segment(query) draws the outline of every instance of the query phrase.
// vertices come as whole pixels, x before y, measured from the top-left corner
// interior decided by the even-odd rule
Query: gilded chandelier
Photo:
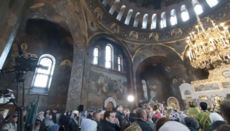
[[[230,57],[230,45],[229,41],[230,37],[229,31],[227,26],[224,26],[224,23],[221,23],[220,26],[216,25],[212,20],[212,27],[209,27],[206,31],[204,28],[199,17],[197,15],[198,25],[196,26],[197,30],[197,33],[194,32],[190,33],[190,38],[189,36],[187,42],[189,46],[189,48],[188,55],[192,66],[195,68],[201,68],[199,69],[207,68],[209,69],[212,65],[214,68],[219,67],[223,64],[229,63]]]

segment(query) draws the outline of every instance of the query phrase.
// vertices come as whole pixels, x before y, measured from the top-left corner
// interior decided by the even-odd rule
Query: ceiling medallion
[[[224,23],[221,23],[220,26],[216,25],[212,20],[212,27],[209,27],[206,31],[204,28],[199,16],[197,16],[198,24],[196,27],[197,28],[197,32],[196,33],[194,32],[190,33],[190,38],[189,36],[187,42],[189,46],[189,49],[188,54],[190,61],[191,65],[195,68],[199,68],[201,69],[205,68],[210,69],[211,65],[215,68],[220,67],[221,65],[229,63],[230,57],[230,45],[229,41],[230,37],[229,31],[227,26],[224,26]]]

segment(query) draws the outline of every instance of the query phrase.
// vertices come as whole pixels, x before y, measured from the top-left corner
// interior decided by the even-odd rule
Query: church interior
[[[224,0],[48,0],[0,0],[0,72],[0,106],[11,108],[3,104],[15,99],[17,105],[26,109],[35,108],[34,113],[51,109],[61,112],[82,108],[82,111],[90,111],[99,109],[108,110],[113,110],[121,104],[124,108],[163,108],[167,106],[172,106],[180,110],[186,110],[192,100],[199,107],[199,102],[206,102],[209,108],[219,107],[221,101],[230,99],[230,35],[228,27],[230,23],[230,0]],[[12,95],[8,98],[6,96],[6,90]]]

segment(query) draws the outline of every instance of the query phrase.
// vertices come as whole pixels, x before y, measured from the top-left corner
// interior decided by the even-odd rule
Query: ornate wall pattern
[[[122,25],[115,19],[109,16],[108,12],[106,12],[102,5],[99,1],[95,0],[82,0],[85,7],[90,16],[97,22],[99,26],[105,30],[107,32],[117,36],[118,38],[123,39],[126,41],[140,43],[161,43],[163,42],[182,39],[189,35],[190,32],[195,31],[197,30],[191,26],[186,26],[189,25],[195,25],[195,21],[193,20],[188,24],[184,24],[176,28],[172,29],[152,30],[154,31],[139,30]],[[210,18],[214,20],[217,23],[228,20],[230,17],[230,13],[226,13],[229,12],[230,8],[226,3],[223,8],[216,9],[208,12],[213,15],[208,15],[206,14],[202,15],[202,21],[204,24],[204,26],[208,26],[212,23],[209,23]],[[99,20],[96,18],[100,16]]]

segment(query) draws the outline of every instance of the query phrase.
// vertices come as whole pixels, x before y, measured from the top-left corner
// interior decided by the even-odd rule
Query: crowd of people
[[[220,110],[217,111],[213,110],[208,110],[208,106],[207,103],[203,102],[200,103],[200,108],[196,107],[194,102],[189,103],[189,107],[184,111],[179,111],[176,107],[170,106],[163,109],[160,108],[155,110],[151,108],[146,109],[142,108],[138,108],[130,110],[119,105],[115,111],[98,110],[89,112],[88,114],[84,113],[80,113],[76,110],[69,111],[62,114],[58,120],[57,117],[57,110],[46,110],[45,112],[41,112],[37,113],[35,124],[30,128],[26,128],[26,131],[230,131],[230,101],[226,100],[220,104]],[[7,123],[3,124],[3,116],[4,110],[0,109],[0,131],[17,131],[17,115],[12,116]]]

